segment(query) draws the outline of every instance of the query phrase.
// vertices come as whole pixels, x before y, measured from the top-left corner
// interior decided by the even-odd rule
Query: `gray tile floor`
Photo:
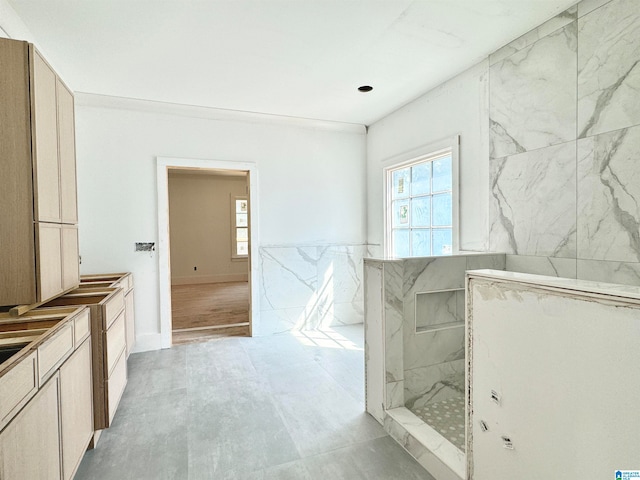
[[[335,327],[332,331],[288,334],[251,338],[226,338],[159,351],[131,355],[129,362],[129,381],[112,427],[104,432],[97,448],[86,453],[75,479],[147,479],[286,480],[329,479],[434,480],[419,464],[387,435],[379,424],[364,412],[363,331],[361,326]]]

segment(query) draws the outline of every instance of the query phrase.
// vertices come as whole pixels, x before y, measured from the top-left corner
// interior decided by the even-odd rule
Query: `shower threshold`
[[[405,407],[399,407],[386,410],[384,425],[386,431],[438,480],[461,480],[465,478],[466,466],[466,456],[464,452],[453,444],[439,432]]]

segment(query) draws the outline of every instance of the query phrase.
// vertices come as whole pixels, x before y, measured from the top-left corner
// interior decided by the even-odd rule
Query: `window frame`
[[[394,257],[392,249],[393,216],[392,207],[392,172],[398,169],[406,168],[427,161],[432,161],[447,154],[451,154],[452,170],[452,186],[451,190],[452,196],[452,255],[459,253],[459,198],[460,194],[459,185],[459,148],[460,136],[456,135],[439,141],[430,143],[383,161],[383,178],[384,226],[383,248],[386,258],[421,258],[419,257]],[[432,256],[449,256],[449,253],[444,255],[429,255]]]
[[[250,248],[250,218],[249,211],[250,209],[248,195],[230,195],[231,199],[230,205],[231,217],[231,260],[247,260],[250,254],[241,255],[237,253],[237,228],[247,228],[248,238],[247,243]],[[238,226],[236,220],[236,200],[243,200],[247,201],[247,226]]]

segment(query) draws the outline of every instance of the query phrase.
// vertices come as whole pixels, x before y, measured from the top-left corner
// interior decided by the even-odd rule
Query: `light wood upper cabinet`
[[[30,50],[30,59],[33,63],[31,70],[32,139],[34,180],[35,212],[35,220],[41,222],[60,222],[60,167],[58,157],[58,140],[56,86],[57,79],[55,73],[36,50],[31,45]]]
[[[76,224],[78,220],[77,207],[76,167],[75,140],[74,100],[72,94],[58,78],[56,83],[57,101],[58,125],[58,142],[60,166],[60,187],[61,209],[61,223]],[[77,277],[74,285],[78,283]]]
[[[79,285],[77,233],[61,226],[77,224],[76,172],[73,95],[31,43],[0,38],[0,155],[3,183],[0,189],[0,294],[0,306],[41,303]]]
[[[62,289],[66,291],[77,286],[80,280],[79,269],[79,256],[78,233],[78,229],[76,225],[62,225],[62,248]]]
[[[37,244],[37,255],[39,259],[37,276],[38,280],[38,290],[43,298],[50,298],[56,295],[62,291],[62,245],[61,224],[39,223],[35,225]]]

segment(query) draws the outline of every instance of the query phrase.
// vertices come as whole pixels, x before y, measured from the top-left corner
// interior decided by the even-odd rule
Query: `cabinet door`
[[[61,225],[57,224],[38,223],[36,226],[36,245],[38,297],[40,302],[57,295],[62,292],[62,264]]]
[[[35,220],[41,222],[60,222],[60,199],[57,124],[56,75],[35,49],[31,48],[32,56],[31,98],[32,104],[32,146],[34,177],[34,188]]]
[[[78,229],[76,225],[62,225],[62,289],[67,290],[79,286],[79,258]]]
[[[91,359],[90,339],[88,337],[60,369],[60,404],[62,443],[62,456],[63,476],[64,480],[72,479],[91,439],[93,432],[93,411],[92,388]]]
[[[46,383],[27,405],[0,434],[0,477],[4,480],[21,480],[26,479],[55,480],[61,479],[58,401],[59,386],[58,381],[58,374]]]
[[[76,224],[78,220],[77,211],[76,163],[75,148],[74,101],[72,94],[58,78],[57,81],[57,103],[58,125],[59,162],[60,170],[61,218],[62,223]]]

